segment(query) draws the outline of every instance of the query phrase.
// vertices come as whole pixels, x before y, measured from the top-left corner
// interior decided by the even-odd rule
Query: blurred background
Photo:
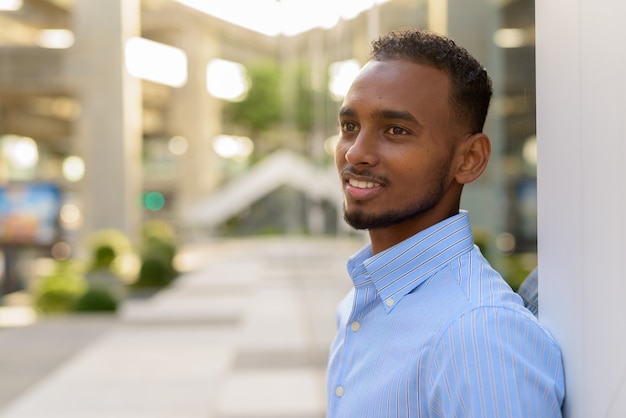
[[[534,39],[534,0],[404,0],[326,1],[270,0],[221,2],[206,0],[0,0],[0,242],[1,246],[0,303],[8,304],[17,299],[36,304],[40,311],[68,310],[96,284],[107,291],[92,295],[103,306],[120,300],[116,293],[164,286],[191,266],[185,264],[184,249],[225,238],[253,236],[361,236],[345,226],[341,218],[341,195],[331,157],[337,132],[337,110],[350,81],[366,59],[370,41],[379,34],[403,27],[428,28],[456,39],[487,67],[494,82],[495,94],[486,129],[493,142],[493,156],[485,176],[465,189],[463,207],[470,211],[478,245],[515,288],[536,263],[536,165]]]
[[[465,188],[462,207],[470,211],[477,244],[515,289],[536,263],[536,170],[534,0],[0,0],[0,371],[0,414],[3,418],[42,417],[204,417],[231,418],[324,417],[324,373],[328,347],[334,334],[334,307],[350,287],[344,261],[368,240],[365,233],[352,231],[342,221],[340,188],[333,161],[338,109],[353,77],[365,62],[371,39],[390,30],[409,27],[435,30],[456,39],[486,66],[494,82],[494,97],[485,129],[493,143],[492,160],[481,179]]]

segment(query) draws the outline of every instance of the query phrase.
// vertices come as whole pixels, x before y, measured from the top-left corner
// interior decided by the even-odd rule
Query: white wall
[[[538,185],[538,224],[541,320],[547,324],[561,344],[564,355],[567,388],[566,413],[567,418],[626,418],[626,221],[623,215],[626,198],[626,23],[626,0],[550,0],[536,2]]]

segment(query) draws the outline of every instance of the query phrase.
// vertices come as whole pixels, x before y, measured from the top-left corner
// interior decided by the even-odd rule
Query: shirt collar
[[[369,279],[377,290],[378,295],[384,304],[386,311],[390,312],[401,299],[459,255],[470,250],[474,245],[468,212],[460,211],[457,215],[450,217],[375,255],[372,255],[371,244],[367,245],[348,260],[348,267],[356,286],[358,280]]]

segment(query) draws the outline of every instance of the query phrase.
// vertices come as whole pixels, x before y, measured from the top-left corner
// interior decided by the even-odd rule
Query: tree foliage
[[[263,61],[251,64],[246,67],[250,83],[250,88],[247,95],[242,101],[229,103],[225,108],[225,115],[229,122],[246,128],[253,134],[266,131],[290,116],[299,130],[306,131],[311,129],[312,112],[311,107],[312,94],[310,86],[307,80],[308,73],[304,65],[299,64],[290,69],[281,68],[276,61]],[[294,71],[293,77],[286,76],[285,71]],[[284,103],[287,98],[292,98],[294,102]],[[288,109],[288,115],[285,114],[284,110]]]
[[[229,103],[225,110],[228,119],[235,124],[247,127],[252,132],[261,132],[267,130],[281,120],[281,101],[280,78],[280,70],[277,64],[271,61],[263,61],[247,67],[247,71],[249,79],[251,85],[246,97],[242,101]]]

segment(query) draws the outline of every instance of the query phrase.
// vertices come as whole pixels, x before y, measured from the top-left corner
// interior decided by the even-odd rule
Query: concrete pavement
[[[195,267],[177,279],[173,286],[147,299],[129,299],[115,316],[89,315],[38,321],[34,326],[0,331],[0,379],[20,384],[0,384],[0,418],[323,418],[325,406],[324,378],[328,348],[335,331],[334,308],[351,286],[345,270],[345,260],[363,244],[362,239],[282,238],[228,240],[187,250],[184,255]]]

